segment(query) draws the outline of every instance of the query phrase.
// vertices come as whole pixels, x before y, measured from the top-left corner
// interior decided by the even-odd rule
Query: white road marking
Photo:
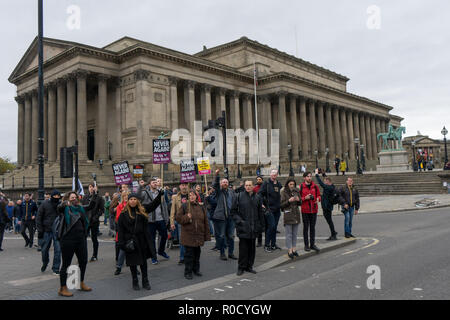
[[[358,285],[355,285],[355,288],[359,288],[358,289],[362,287]]]
[[[225,286],[226,288],[230,289],[234,288],[231,286]]]
[[[50,280],[55,280],[57,276],[53,275],[46,275],[44,276],[40,276],[29,278],[18,280],[11,281],[5,282],[5,283],[16,287],[21,286],[37,283]]]
[[[423,289],[421,288],[415,288],[412,290],[417,291],[423,291]]]
[[[236,285],[240,286],[242,284],[240,283],[236,283]]]
[[[280,270],[280,272],[286,272],[286,270]]]
[[[219,292],[224,292],[225,290],[220,289],[216,288],[213,289]]]
[[[194,300],[194,299],[186,297],[185,300]]]
[[[342,254],[342,255],[346,255],[348,254],[357,252],[363,249],[365,249],[373,246],[378,244],[381,241],[375,238],[372,238],[373,242],[370,244],[354,250],[348,251]]]
[[[247,279],[243,279],[239,281],[243,282],[245,281],[248,282],[252,282],[252,280]]]
[[[290,269],[295,269],[295,267],[293,266],[291,266]]]

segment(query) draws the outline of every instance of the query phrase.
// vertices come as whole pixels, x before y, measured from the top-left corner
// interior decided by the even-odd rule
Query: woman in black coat
[[[140,290],[137,272],[137,266],[140,265],[142,276],[142,287],[148,290],[151,289],[148,278],[147,265],[147,259],[152,258],[156,258],[156,251],[152,240],[148,231],[148,216],[147,212],[153,212],[161,203],[161,196],[164,193],[160,192],[153,202],[144,206],[140,203],[139,196],[134,193],[130,194],[126,207],[121,214],[118,221],[118,246],[126,252],[126,263],[130,268],[132,275],[132,284],[134,290]],[[131,241],[134,246],[129,246]]]
[[[337,191],[334,185],[329,177],[325,177],[325,184],[320,178],[319,174],[316,174],[316,178],[318,182],[323,189],[323,195],[321,201],[324,216],[330,228],[331,236],[327,239],[328,241],[337,240],[337,234],[338,234],[335,230],[334,225],[332,219],[332,213],[334,205],[333,202]]]

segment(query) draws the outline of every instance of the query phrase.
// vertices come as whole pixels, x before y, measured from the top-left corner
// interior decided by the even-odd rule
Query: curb
[[[319,254],[313,251],[307,252],[301,252],[298,258],[290,259],[286,253],[283,256],[276,258],[257,267],[254,269],[258,272],[261,272],[286,264],[303,259],[313,256],[317,256]],[[354,243],[358,240],[354,238],[344,239],[346,238],[331,242],[325,244],[321,246],[320,251],[322,253],[326,252],[346,246]]]
[[[137,300],[161,300],[168,299],[187,294],[198,290],[228,282],[234,280],[241,280],[242,276],[237,276],[235,272],[221,277],[181,288],[175,289],[160,293],[136,299]],[[286,254],[254,268],[258,272],[266,271],[275,267],[312,256],[319,255],[313,251],[300,253],[298,258],[291,260]],[[334,241],[329,244],[324,244],[321,249],[321,253],[326,252],[346,246],[354,243],[358,240],[354,238],[342,239]]]
[[[361,211],[357,215],[364,214],[376,214],[389,213],[393,213],[409,211],[426,210],[443,208],[450,207],[450,204],[444,204],[446,205],[441,205],[429,207],[417,208],[419,207],[411,208],[402,208],[390,210],[376,211],[367,211],[369,212]],[[337,212],[332,214],[335,216],[344,215],[340,212]],[[317,215],[323,216],[323,212]]]

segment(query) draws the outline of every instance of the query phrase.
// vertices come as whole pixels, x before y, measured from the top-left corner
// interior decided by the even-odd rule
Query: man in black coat
[[[10,221],[10,220],[7,213],[6,207],[7,203],[5,198],[2,198],[0,195],[0,252],[3,251],[2,246],[3,239],[6,226]]]
[[[61,259],[61,251],[60,244],[53,229],[53,225],[55,220],[58,215],[57,208],[60,202],[61,196],[60,192],[57,190],[53,190],[50,199],[43,202],[39,207],[36,219],[36,225],[38,233],[38,239],[42,239],[41,245],[42,263],[41,272],[45,272],[46,269],[49,262],[49,251],[53,241],[54,252],[52,269],[55,275],[59,274]]]
[[[89,220],[89,228],[88,232],[90,231],[91,238],[93,243],[93,254],[90,260],[92,262],[97,261],[98,252],[98,248],[99,244],[97,239],[99,230],[100,221],[100,217],[104,212],[104,201],[102,197],[97,197],[96,204],[93,209],[86,212],[87,216]],[[90,184],[89,187],[89,193],[83,197],[82,202],[83,205],[88,205],[93,197],[94,195],[94,189],[95,191],[94,185]]]
[[[324,182],[321,179],[318,173],[316,173],[316,179],[320,185],[323,189],[321,201],[322,208],[324,216],[329,226],[331,232],[331,236],[327,239],[328,241],[337,240],[336,233],[332,219],[332,213],[334,205],[334,201],[339,200],[334,198],[339,196],[335,187],[330,177],[325,177]]]
[[[232,208],[231,213],[236,226],[237,235],[239,239],[239,249],[238,270],[237,275],[242,275],[246,271],[252,273],[257,273],[253,269],[253,265],[255,260],[256,248],[256,239],[260,233],[264,230],[264,216],[262,206],[262,200],[260,196],[253,192],[253,183],[251,180],[247,180],[244,185],[245,191],[238,194],[237,199]]]
[[[21,206],[20,216],[18,219],[21,226],[21,233],[25,241],[25,247],[33,248],[33,244],[35,229],[35,217],[38,209],[36,204],[31,198],[31,194],[27,192],[24,196],[24,200]],[[29,233],[28,237],[25,231],[28,229]]]
[[[357,215],[360,207],[360,203],[359,194],[358,190],[354,187],[353,183],[353,179],[349,177],[346,182],[346,185],[341,188],[340,193],[340,203],[343,208],[342,211],[345,217],[345,238],[355,237],[352,234],[352,226],[353,214]]]

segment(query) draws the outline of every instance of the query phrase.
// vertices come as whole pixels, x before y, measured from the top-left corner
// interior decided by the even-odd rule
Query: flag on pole
[[[78,194],[83,196],[85,195],[83,187],[81,182],[78,178],[78,184],[76,188],[75,185],[75,177],[73,177],[72,186],[72,190],[76,191]]]

